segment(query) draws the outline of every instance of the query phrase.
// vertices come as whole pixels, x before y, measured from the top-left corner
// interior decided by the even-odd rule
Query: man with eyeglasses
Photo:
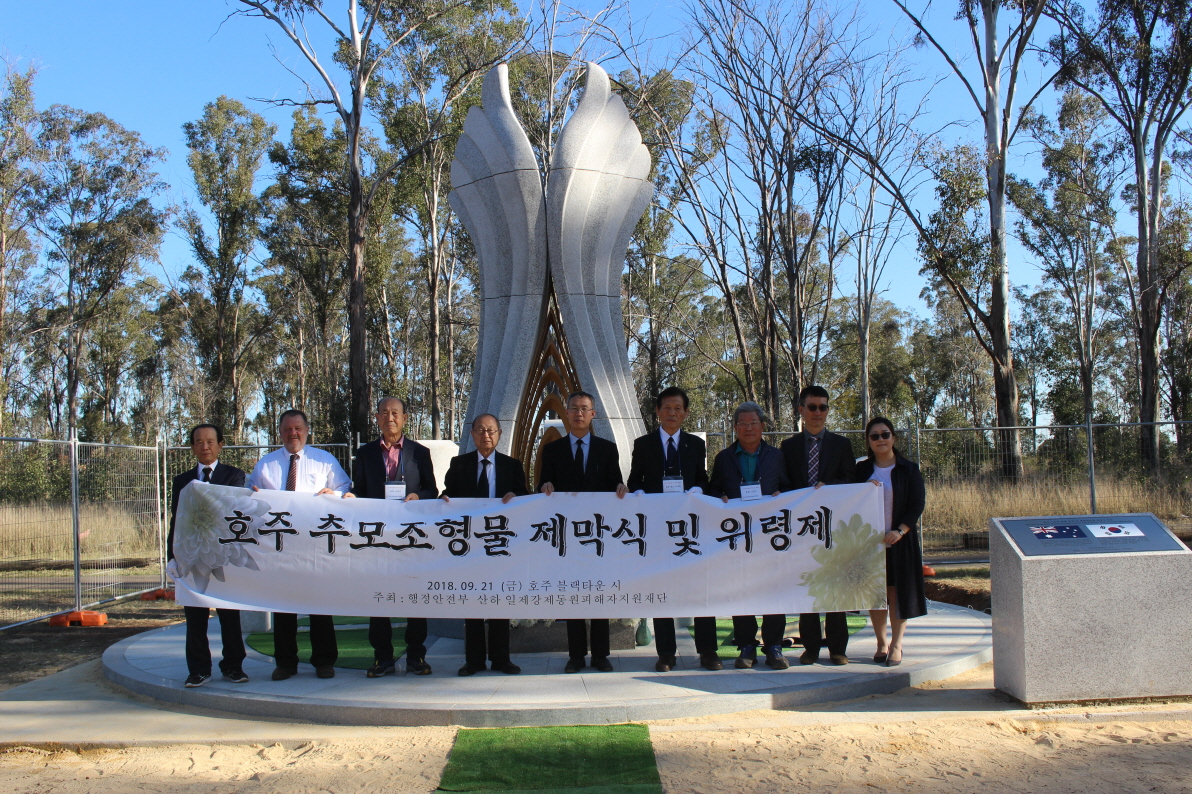
[[[520,461],[497,451],[501,430],[497,416],[485,413],[474,418],[471,424],[471,436],[476,452],[453,457],[445,477],[442,498],[448,502],[453,498],[501,498],[504,504],[516,496],[529,495],[525,473]],[[459,676],[471,676],[486,669],[486,655],[492,670],[517,675],[522,670],[510,660],[510,619],[488,619],[486,636],[485,619],[465,619],[465,663],[458,671]]]
[[[775,496],[789,489],[783,457],[780,451],[763,440],[763,431],[769,420],[764,410],[755,402],[749,401],[738,406],[733,416],[736,441],[718,454],[714,460],[707,494],[720,497],[726,503],[729,499],[756,500],[766,495]],[[782,638],[786,623],[786,614],[762,615],[761,635],[767,665],[773,669],[788,669],[789,663],[782,654]],[[756,659],[758,623],[755,615],[733,616],[734,642],[740,652],[735,664],[735,669],[749,669],[755,667]]]
[[[614,442],[597,437],[591,431],[591,425],[596,416],[594,397],[586,392],[578,391],[570,394],[565,405],[569,434],[542,447],[539,491],[549,496],[554,492],[616,492],[620,499],[627,493],[619,463],[618,449]],[[568,619],[567,624],[569,658],[564,673],[578,673],[585,667],[589,641],[587,622],[582,619]],[[611,641],[609,620],[593,618],[590,622],[590,640],[592,667],[603,672],[611,672],[614,668],[609,659]]]
[[[856,465],[851,444],[845,437],[827,431],[826,424],[829,407],[829,394],[822,386],[811,385],[802,389],[799,396],[799,411],[803,424],[803,431],[781,443],[781,449],[785,460],[788,479],[794,489],[853,483],[855,479]],[[804,651],[800,658],[802,665],[817,663],[820,650],[826,639],[830,661],[836,665],[848,664],[847,650],[848,634],[845,612],[828,612],[825,619],[825,628],[822,632],[819,613],[804,613],[800,615],[799,629]]]

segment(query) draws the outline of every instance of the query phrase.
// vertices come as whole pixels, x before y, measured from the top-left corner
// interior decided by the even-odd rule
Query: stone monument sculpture
[[[593,426],[596,435],[614,440],[626,453],[644,428],[628,362],[621,307],[621,276],[630,235],[652,199],[654,187],[648,180],[651,159],[638,130],[601,66],[588,62],[584,94],[555,142],[545,175],[512,106],[507,65],[501,63],[485,75],[481,106],[470,107],[452,165],[450,201],[476,248],[479,261],[481,304],[478,351],[466,420],[484,412],[498,416],[504,429],[499,449],[529,464],[548,412],[562,414],[566,394],[578,388],[596,395],[599,412]],[[470,435],[464,434],[460,452],[471,449]],[[627,453],[621,463],[628,473]]]

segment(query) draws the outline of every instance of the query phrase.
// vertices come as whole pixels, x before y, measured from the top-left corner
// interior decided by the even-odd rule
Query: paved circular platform
[[[430,676],[399,675],[369,680],[361,670],[339,668],[334,679],[317,679],[309,665],[301,665],[299,675],[284,682],[271,681],[272,659],[250,650],[244,668],[251,681],[235,685],[217,676],[201,688],[185,689],[184,624],[133,636],[110,647],[102,657],[106,678],[130,690],[163,701],[252,716],[351,725],[439,725],[488,726],[600,724],[733,713],[753,709],[786,708],[889,693],[920,682],[951,677],[992,659],[992,628],[989,616],[964,608],[929,602],[929,615],[910,621],[903,665],[890,669],[871,662],[877,643],[869,626],[852,636],[848,649],[852,664],[841,666],[827,665],[826,649],[819,664],[804,666],[798,663],[798,649],[787,649],[792,668],[778,672],[760,664],[753,670],[706,671],[698,667],[694,644],[687,632],[679,631],[679,667],[670,673],[655,673],[656,654],[652,645],[615,653],[610,657],[616,671],[564,674],[565,654],[524,654],[513,657],[524,672],[512,676],[489,671],[461,679],[455,672],[463,664],[463,640],[431,637],[428,641],[428,660],[436,671]],[[220,648],[218,622],[211,621],[211,648]]]

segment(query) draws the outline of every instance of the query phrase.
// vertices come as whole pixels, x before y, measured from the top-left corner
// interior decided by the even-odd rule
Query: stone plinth
[[[998,518],[990,520],[990,543],[995,687],[1027,704],[1192,696],[1192,627],[1188,619],[1188,604],[1192,602],[1192,553],[1187,550],[1043,555],[1025,555]]]

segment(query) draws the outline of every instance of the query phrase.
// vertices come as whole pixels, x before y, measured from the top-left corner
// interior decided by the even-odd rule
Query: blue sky
[[[287,65],[302,75],[313,77],[305,62],[271,22],[231,15],[238,4],[221,0],[110,0],[86,2],[78,0],[0,0],[0,51],[24,65],[32,62],[40,69],[36,85],[39,107],[59,103],[104,113],[143,136],[149,144],[170,151],[160,173],[171,188],[171,200],[179,202],[192,198],[181,124],[200,117],[203,105],[222,94],[241,100],[279,126],[279,138],[288,132],[291,110],[253,101],[249,98],[301,97],[304,91],[301,81],[286,70]],[[919,264],[908,251],[887,269],[888,297],[904,308],[921,310]],[[630,8],[637,21],[648,17],[650,30],[661,35],[656,49],[665,46],[667,33],[680,29],[683,5],[665,0],[636,0]],[[975,109],[952,77],[931,94],[936,118],[959,117],[975,119]],[[166,275],[178,274],[189,261],[189,249],[175,231],[163,245],[162,264]],[[883,31],[902,22],[893,4],[869,2],[867,9]],[[1036,283],[1038,272],[1011,248],[1011,279],[1017,283]],[[920,50],[923,66],[928,73],[942,74],[943,62],[928,50]],[[950,19],[952,4],[938,16],[946,31],[964,32]],[[981,133],[977,126],[957,134],[973,139]],[[1025,165],[1026,149],[1018,155]],[[1049,113],[1050,102],[1040,108]]]

